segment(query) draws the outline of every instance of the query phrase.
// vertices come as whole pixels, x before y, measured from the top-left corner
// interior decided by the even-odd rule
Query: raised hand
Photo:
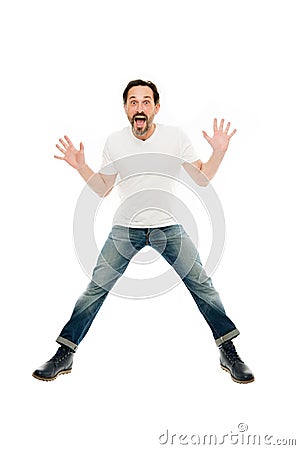
[[[84,149],[82,142],[80,144],[80,149],[78,150],[76,149],[71,141],[68,137],[69,136],[64,136],[64,139],[59,139],[61,146],[58,144],[56,144],[56,147],[62,152],[64,156],[60,156],[54,155],[54,158],[66,161],[68,164],[77,170],[81,168],[85,164]]]
[[[229,135],[228,133],[230,126],[230,122],[228,122],[226,127],[224,131],[223,132],[224,123],[224,119],[221,119],[219,129],[217,124],[217,120],[215,117],[213,127],[214,134],[213,137],[209,137],[205,131],[202,131],[204,137],[208,142],[210,144],[214,151],[222,152],[226,152],[227,148],[228,148],[229,142],[232,136],[236,133],[236,129],[234,129]]]

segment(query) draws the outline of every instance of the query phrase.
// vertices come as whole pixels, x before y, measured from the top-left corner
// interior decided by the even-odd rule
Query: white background
[[[2,3],[0,15],[1,51],[1,256],[2,260],[1,331],[1,407],[2,413],[1,448],[6,450],[26,448],[41,449],[85,448],[91,450],[182,448],[177,437],[181,434],[238,433],[238,423],[248,424],[248,434],[268,434],[280,438],[296,438],[296,418],[294,412],[298,391],[298,289],[299,221],[298,217],[299,89],[299,27],[296,1],[153,0],[149,2],[125,1],[12,1]],[[210,148],[202,136],[202,129],[211,133],[213,117],[229,119],[238,130],[218,174],[213,183],[225,211],[227,239],[224,256],[213,278],[228,312],[242,333],[235,342],[240,354],[255,373],[256,382],[245,386],[233,383],[228,374],[220,370],[217,350],[209,330],[190,295],[183,285],[160,297],[141,302],[112,296],[108,298],[76,355],[72,374],[50,383],[39,382],[30,376],[33,370],[53,355],[57,347],[55,340],[88,280],[76,257],[72,238],[73,212],[84,183],[73,169],[53,157],[57,139],[67,133],[77,144],[84,142],[87,162],[96,170],[100,165],[102,148],[109,133],[128,124],[122,108],[122,92],[128,81],[139,77],[155,81],[161,93],[161,109],[157,121],[178,124],[187,132],[205,161],[210,156]],[[113,196],[101,231],[96,232],[104,241],[109,228],[109,214],[113,215]],[[177,435],[173,444],[160,445],[158,437],[167,431]]]

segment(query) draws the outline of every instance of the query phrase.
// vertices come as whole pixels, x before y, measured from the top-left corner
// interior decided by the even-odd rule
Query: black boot
[[[71,372],[72,368],[74,352],[69,348],[63,345],[59,347],[59,348],[54,356],[48,361],[36,370],[33,372],[32,376],[40,380],[47,381],[51,381],[56,379],[59,375],[63,374],[67,374]]]
[[[220,346],[220,360],[221,368],[230,373],[233,381],[240,383],[249,383],[254,381],[254,376],[251,371],[239,357],[233,344],[230,340]]]

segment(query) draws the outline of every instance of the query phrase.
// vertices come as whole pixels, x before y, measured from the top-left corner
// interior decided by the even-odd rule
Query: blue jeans
[[[130,228],[118,225],[114,225],[101,251],[94,269],[91,281],[76,303],[70,319],[65,325],[57,339],[58,343],[66,345],[75,351],[89,329],[95,317],[103,303],[107,295],[118,279],[125,271],[132,257],[148,244],[160,253],[178,274],[190,292],[203,316],[211,329],[214,338],[218,346],[227,341],[237,336],[239,332],[226,314],[218,293],[213,286],[211,279],[207,276],[202,266],[198,252],[193,242],[182,226],[179,224],[156,228]],[[162,236],[164,237],[162,246]]]

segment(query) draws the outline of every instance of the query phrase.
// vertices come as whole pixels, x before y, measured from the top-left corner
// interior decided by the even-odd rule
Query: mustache
[[[143,118],[147,120],[148,120],[148,118],[146,114],[144,113],[136,113],[132,118],[132,120],[135,120],[135,118]]]

